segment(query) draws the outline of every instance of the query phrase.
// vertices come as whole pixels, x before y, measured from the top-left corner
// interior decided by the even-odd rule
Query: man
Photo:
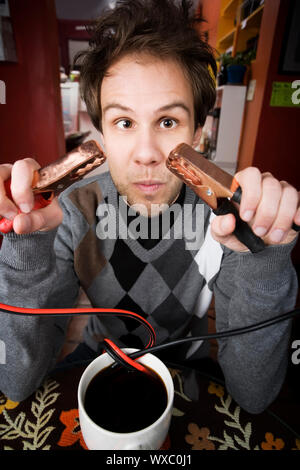
[[[0,302],[27,307],[69,307],[75,304],[81,285],[94,306],[123,308],[145,315],[156,330],[158,342],[204,333],[207,328],[206,311],[214,291],[218,331],[249,325],[293,308],[297,289],[296,277],[290,261],[290,253],[295,243],[296,233],[290,229],[293,221],[299,224],[298,193],[291,186],[251,167],[235,175],[243,190],[240,215],[269,246],[263,252],[253,255],[234,236],[235,220],[232,215],[212,217],[209,210],[195,194],[166,169],[165,162],[170,151],[180,142],[197,143],[208,111],[213,107],[215,97],[213,75],[216,69],[211,49],[197,36],[185,1],[181,7],[171,0],[153,1],[130,0],[121,2],[96,23],[90,49],[82,56],[82,91],[93,123],[101,131],[110,172],[75,184],[46,208],[32,212],[33,198],[30,188],[33,172],[39,164],[30,158],[18,161],[12,166],[0,166],[2,182],[11,175],[13,202],[8,199],[1,188],[0,214],[13,219],[14,232],[4,237],[1,253]],[[219,342],[219,358],[228,390],[239,404],[251,413],[261,412],[276,396],[283,382],[286,368],[290,323],[284,322],[262,330]],[[0,365],[0,390],[14,400],[22,400],[37,388],[49,370],[54,366],[66,326],[66,319],[19,317],[1,314],[1,337],[6,338],[7,365]],[[97,355],[97,339],[110,336],[120,345],[143,348],[145,337],[142,328],[133,322],[92,316],[84,334],[85,341],[84,354],[90,351]],[[197,222],[198,207],[202,207],[203,221],[201,228],[202,240],[197,249],[189,249],[186,233],[179,237],[175,234],[176,215],[167,231],[163,227],[161,210],[151,210],[167,204],[171,208],[176,204],[184,211],[187,206],[192,208],[192,219]],[[120,227],[129,228],[137,217],[159,227],[160,238],[136,239],[123,233]],[[206,353],[205,344],[193,344],[169,353],[174,357],[196,361]],[[104,214],[111,209],[116,219],[116,236],[105,236]],[[132,206],[138,207],[137,216],[132,215]],[[17,206],[24,212],[16,216]]]

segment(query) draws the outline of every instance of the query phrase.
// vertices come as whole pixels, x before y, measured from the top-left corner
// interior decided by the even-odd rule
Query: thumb
[[[19,234],[23,234],[30,233],[37,231],[48,231],[53,229],[58,226],[62,222],[63,216],[62,210],[59,205],[57,199],[54,199],[49,206],[41,209],[34,210],[26,214],[22,213],[16,216],[13,221],[13,226],[15,233]]]
[[[235,229],[235,218],[233,214],[226,214],[228,215],[216,216],[212,222],[211,227],[212,234],[214,238],[220,241],[224,242],[224,239],[227,239],[232,236],[232,234]]]
[[[211,233],[214,239],[228,248],[234,251],[241,252],[245,252],[249,251],[247,247],[237,240],[237,239],[233,233],[235,229],[236,223],[235,218],[233,214],[228,214],[223,216],[218,216],[214,218],[211,224]]]

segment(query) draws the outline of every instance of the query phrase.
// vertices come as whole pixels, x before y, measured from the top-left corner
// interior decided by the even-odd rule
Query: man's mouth
[[[145,194],[153,194],[163,187],[164,183],[160,182],[161,181],[149,180],[142,180],[144,181],[139,181],[133,184],[139,190]]]

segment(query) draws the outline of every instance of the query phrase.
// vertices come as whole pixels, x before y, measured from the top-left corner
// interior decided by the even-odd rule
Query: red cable
[[[132,366],[136,369],[142,372],[149,373],[149,372],[146,367],[139,363],[129,357],[117,346],[116,346],[114,342],[113,342],[109,339],[105,338],[104,341],[105,342],[109,344],[117,355],[123,359],[127,363]]]
[[[0,309],[6,313],[10,313],[30,315],[46,315],[75,314],[85,313],[86,314],[115,314],[118,316],[123,316],[136,319],[147,328],[150,338],[148,343],[144,349],[147,349],[155,344],[156,338],[155,330],[147,320],[141,316],[133,312],[125,310],[109,308],[75,308],[77,309],[68,308],[37,309],[12,306],[0,303]],[[135,361],[125,354],[112,340],[105,338],[103,342],[109,344],[116,354],[120,358],[131,366],[140,371],[149,373],[147,369],[138,362],[136,357]]]

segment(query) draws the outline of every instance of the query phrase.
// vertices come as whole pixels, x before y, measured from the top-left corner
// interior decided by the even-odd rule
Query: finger
[[[0,178],[4,181],[10,178],[12,166],[11,164],[2,164],[0,167]]]
[[[294,187],[285,182],[281,182],[282,192],[281,198],[277,214],[272,226],[267,236],[273,244],[279,243],[284,240],[291,228],[296,211],[297,213],[298,201],[298,193]]]
[[[46,231],[51,230],[57,227],[61,223],[63,218],[63,214],[58,202],[56,198],[55,198],[50,205],[44,208],[35,210],[27,214],[20,214],[16,216],[13,222],[13,226],[15,233],[19,234],[23,234],[30,233],[37,231]]]
[[[29,213],[32,209],[34,204],[34,196],[31,187],[33,179],[34,172],[40,168],[40,165],[34,160],[30,158],[26,158],[22,160],[19,160],[13,165],[11,175],[11,189],[12,197],[17,206],[25,213]]]
[[[228,237],[232,236],[232,234],[235,229],[235,218],[233,214],[227,214],[227,215],[215,217],[213,221],[212,222],[211,227],[213,235],[219,240],[223,239],[227,239]]]
[[[295,224],[299,225],[300,227],[300,192],[298,192],[298,208],[295,215],[294,220]]]
[[[258,205],[253,223],[252,228],[254,232],[257,236],[261,237],[265,236],[272,226],[277,216],[278,211],[282,194],[282,188],[280,182],[276,179],[269,173],[265,173],[262,177],[262,191],[261,198]]]
[[[233,232],[234,232],[236,226],[236,222],[235,218],[233,214],[228,214],[223,216],[218,216],[214,218],[211,224],[211,233],[214,239],[218,242],[226,246],[230,249],[234,251],[243,252],[248,252],[249,250],[246,246],[237,239]]]
[[[18,210],[14,203],[7,197],[5,186],[5,181],[10,178],[12,165],[8,164],[4,164],[0,166],[0,216],[11,220],[18,214]]]
[[[237,173],[235,177],[242,189],[242,196],[240,206],[240,216],[244,221],[249,222],[253,217],[255,213],[261,197],[261,179],[262,179],[260,171],[254,167],[249,167],[242,171]]]

